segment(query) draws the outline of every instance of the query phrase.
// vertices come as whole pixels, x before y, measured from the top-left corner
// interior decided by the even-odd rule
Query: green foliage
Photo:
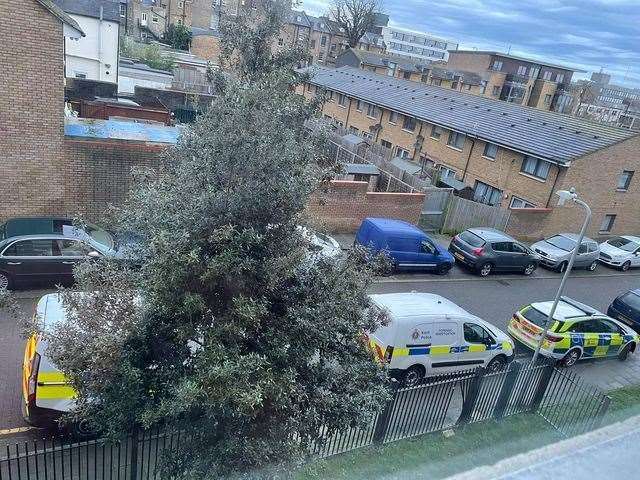
[[[188,50],[192,39],[192,33],[190,29],[183,25],[179,24],[170,24],[164,36],[164,41],[171,45],[173,49],[184,50]]]
[[[137,170],[135,187],[125,205],[113,211],[114,229],[138,232],[142,237],[134,252],[142,266],[131,270],[122,262],[81,263],[75,272],[84,295],[62,292],[69,319],[48,334],[50,357],[66,374],[78,392],[75,417],[88,419],[112,438],[120,437],[135,426],[177,425],[187,431],[180,448],[165,464],[167,478],[282,478],[307,455],[309,445],[323,428],[330,433],[368,422],[388,398],[386,370],[375,361],[362,333],[377,328],[385,315],[371,308],[367,293],[374,267],[360,248],[341,259],[317,257],[297,226],[306,222],[305,210],[310,194],[322,187],[336,166],[325,154],[325,137],[309,133],[303,123],[319,111],[318,103],[309,104],[293,90],[302,78],[293,68],[304,60],[299,51],[272,54],[269,48],[283,21],[280,3],[265,0],[253,19],[241,19],[237,26],[226,25],[223,39],[230,64],[238,68],[234,77],[219,78],[223,88],[210,107],[164,156],[159,170]]]
[[[172,55],[167,53],[163,54],[159,45],[155,44],[142,44],[137,42],[126,36],[120,37],[120,56],[130,58],[145,64],[152,68],[167,71],[172,71],[175,65],[175,61]]]

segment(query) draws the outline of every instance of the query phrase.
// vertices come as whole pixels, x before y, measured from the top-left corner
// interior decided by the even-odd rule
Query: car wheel
[[[414,365],[405,371],[403,378],[403,387],[412,387],[418,385],[423,378],[425,373],[424,368],[418,365]]]
[[[0,272],[0,290],[7,289],[7,290],[11,288],[12,286],[12,282],[11,277],[7,274]]]
[[[560,363],[563,367],[568,368],[572,367],[581,357],[581,353],[579,349],[572,349],[563,357]]]
[[[453,266],[452,264],[448,263],[444,263],[439,265],[436,271],[438,275],[444,275],[448,273]]]
[[[478,270],[479,275],[483,277],[487,276],[491,273],[493,266],[491,263],[484,263],[486,264],[482,264]]]
[[[528,276],[530,275],[536,270],[537,266],[535,263],[530,263],[525,267],[524,272],[523,270],[524,275]]]
[[[91,439],[97,437],[97,433],[89,421],[84,419],[82,420],[76,421],[71,424],[70,428],[72,436],[78,439]]]
[[[596,261],[594,261],[587,267],[588,271],[592,271],[591,272],[595,271],[598,265],[598,262]]]
[[[502,371],[505,367],[507,363],[505,358],[501,354],[492,359],[486,367],[486,371],[489,373],[496,373]]]
[[[621,270],[625,272],[628,271],[631,265],[630,261],[627,261],[623,263],[621,267]]]
[[[557,267],[557,271],[560,273],[564,273],[565,272],[568,265],[569,264],[565,261],[564,261]]]
[[[631,344],[627,344],[618,354],[618,358],[620,361],[624,361],[627,360],[629,352],[631,351]]]

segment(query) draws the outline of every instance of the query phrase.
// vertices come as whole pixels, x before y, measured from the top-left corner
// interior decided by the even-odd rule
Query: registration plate
[[[466,260],[465,259],[465,257],[461,254],[457,252],[455,252],[454,255],[456,258],[462,261]]]
[[[623,315],[619,314],[618,315],[618,319],[631,326],[635,325],[634,324],[634,322],[633,322]]]

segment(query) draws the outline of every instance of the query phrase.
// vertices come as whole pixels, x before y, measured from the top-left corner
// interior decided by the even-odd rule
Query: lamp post
[[[590,207],[583,201],[578,198],[575,188],[571,188],[569,191],[563,190],[556,192],[559,197],[558,206],[563,206],[569,200],[583,207],[586,213],[585,219],[583,224],[575,247],[572,252],[569,262],[563,276],[557,292],[551,309],[546,320],[543,331],[534,353],[532,360],[532,365],[537,361],[542,343],[546,336],[550,325],[552,324],[554,315],[563,292],[565,284],[572,269],[576,256],[581,244],[588,226],[591,220],[592,214]]]

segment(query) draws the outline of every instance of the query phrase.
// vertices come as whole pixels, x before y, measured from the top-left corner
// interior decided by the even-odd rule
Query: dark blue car
[[[446,249],[414,225],[404,221],[384,218],[366,218],[362,223],[357,233],[355,242],[368,248],[374,253],[385,252],[391,259],[396,270],[417,270],[426,269],[434,271],[440,274],[446,274],[452,267],[454,263],[454,258]]]
[[[614,300],[607,310],[607,315],[623,322],[630,326],[639,333],[640,331],[640,289],[634,289],[636,290],[631,290],[621,295]]]

